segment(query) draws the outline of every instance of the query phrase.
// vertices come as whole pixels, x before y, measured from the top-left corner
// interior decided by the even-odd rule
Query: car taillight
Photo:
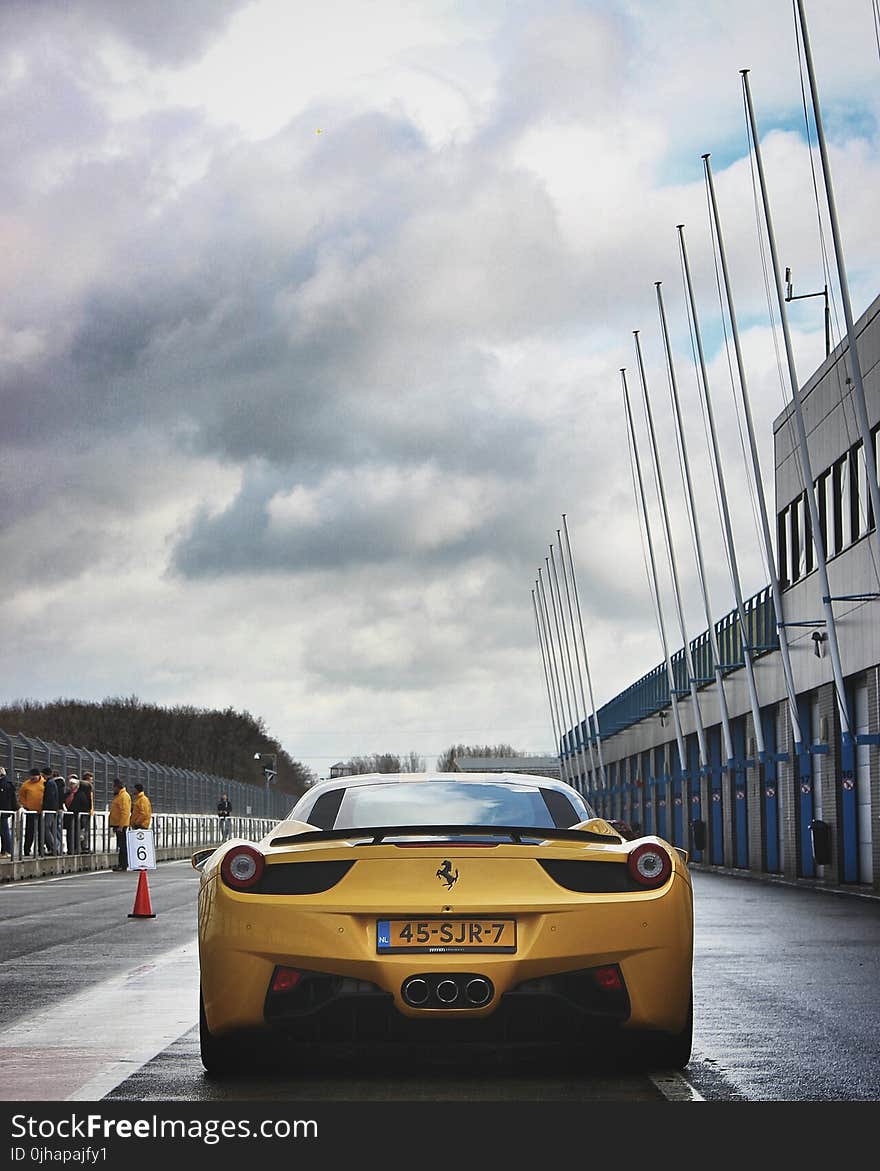
[[[617,965],[610,965],[597,968],[593,970],[593,978],[598,987],[607,992],[618,992],[624,987],[622,975]]]
[[[221,874],[225,883],[232,888],[238,890],[247,890],[255,886],[262,876],[265,864],[264,856],[256,848],[243,845],[234,847],[225,854],[221,864]]]
[[[645,843],[632,850],[628,857],[627,864],[631,876],[639,885],[648,888],[661,887],[669,878],[672,871],[672,861],[668,852],[660,846],[649,843]]]
[[[271,985],[271,991],[274,993],[281,993],[290,992],[298,986],[302,978],[302,972],[298,969],[283,967],[276,967],[274,973]]]

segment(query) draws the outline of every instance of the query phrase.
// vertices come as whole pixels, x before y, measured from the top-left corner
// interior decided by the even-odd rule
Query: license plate
[[[516,951],[516,920],[499,918],[436,918],[414,919],[383,919],[377,922],[377,951],[384,954],[401,952],[418,953],[480,952],[512,953]]]

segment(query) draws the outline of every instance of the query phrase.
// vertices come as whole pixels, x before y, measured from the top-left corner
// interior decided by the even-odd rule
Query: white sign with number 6
[[[136,828],[130,828],[126,831],[128,870],[156,869],[155,849],[152,829]]]

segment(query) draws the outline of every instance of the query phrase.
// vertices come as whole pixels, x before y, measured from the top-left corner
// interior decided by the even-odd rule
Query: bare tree
[[[437,770],[445,772],[454,771],[454,762],[456,758],[471,757],[517,757],[523,754],[508,744],[478,745],[453,744],[438,757],[437,764]]]
[[[346,763],[348,767],[353,769],[355,774],[376,773],[397,773],[403,771],[400,757],[391,753],[375,753],[367,755],[361,755],[350,758]]]
[[[422,772],[426,771],[426,763],[424,757],[421,757],[415,750],[409,750],[411,751],[402,758],[401,763],[400,771],[409,773]]]

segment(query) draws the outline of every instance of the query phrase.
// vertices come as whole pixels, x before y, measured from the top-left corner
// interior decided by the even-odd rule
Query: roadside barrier
[[[116,863],[118,853],[115,830],[109,824],[109,812],[105,810],[92,813],[38,812],[19,809],[3,815],[10,820],[11,853],[0,855],[0,882],[14,879],[110,868]],[[230,837],[258,842],[278,821],[269,818],[229,817],[222,826],[216,814],[154,813],[152,823],[157,862],[188,858],[196,849],[219,845]]]

